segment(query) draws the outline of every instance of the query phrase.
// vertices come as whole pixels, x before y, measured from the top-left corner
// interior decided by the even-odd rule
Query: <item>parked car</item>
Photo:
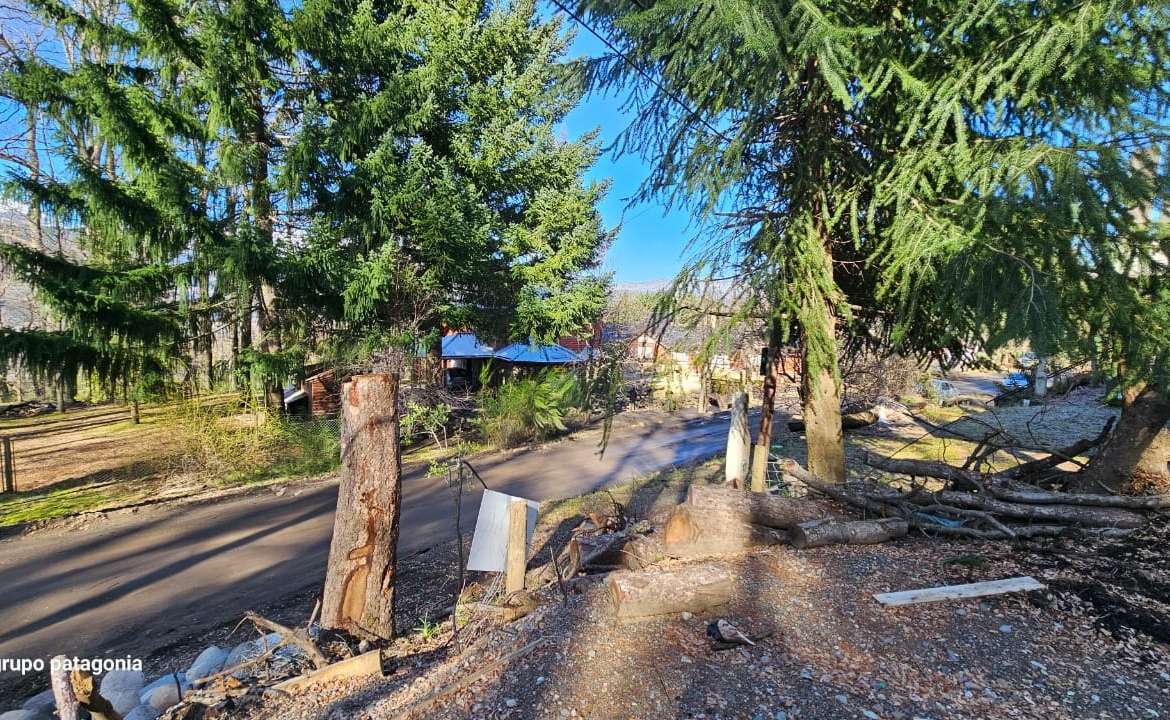
[[[999,383],[1007,390],[1020,390],[1028,388],[1031,383],[1029,378],[1024,372],[1012,372],[1003,378]]]

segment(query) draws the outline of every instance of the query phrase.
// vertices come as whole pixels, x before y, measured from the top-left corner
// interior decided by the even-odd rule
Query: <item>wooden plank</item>
[[[889,607],[956,599],[970,598],[1014,592],[1046,589],[1046,586],[1029,576],[1024,576],[999,580],[959,585],[936,587],[888,593],[874,594],[873,597],[880,603]]]
[[[523,590],[525,586],[525,571],[527,563],[527,504],[524,500],[516,499],[510,502],[508,515],[509,525],[506,564],[506,580],[505,589],[508,594]]]
[[[381,650],[373,650],[361,655],[342,660],[310,673],[288,679],[274,686],[278,690],[291,693],[295,693],[320,684],[348,678],[382,676]]]

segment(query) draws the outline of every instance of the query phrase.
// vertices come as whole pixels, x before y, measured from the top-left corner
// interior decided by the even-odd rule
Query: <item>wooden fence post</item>
[[[356,376],[344,385],[342,394],[341,467],[338,500],[322,603],[322,626],[342,630],[366,639],[391,639],[394,634],[394,586],[401,500],[401,470],[398,407],[398,379],[396,375],[380,373]]]
[[[3,492],[8,493],[16,493],[16,487],[13,462],[12,442],[10,437],[4,437],[0,439],[0,446],[2,446],[3,476]]]
[[[509,518],[507,552],[506,557],[506,579],[505,590],[507,595],[524,590],[525,573],[527,562],[527,503],[522,500],[512,500],[509,505],[508,518]]]

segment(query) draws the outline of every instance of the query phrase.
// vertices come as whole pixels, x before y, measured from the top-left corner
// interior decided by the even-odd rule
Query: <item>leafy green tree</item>
[[[773,344],[795,335],[803,349],[803,399],[811,471],[827,479],[844,479],[837,329],[881,325],[888,340],[913,348],[1026,335],[1056,344],[1066,338],[1059,303],[1073,304],[1058,279],[1081,271],[1079,242],[1108,243],[1123,215],[1124,202],[1155,191],[1122,158],[1160,136],[1155,118],[1165,115],[1167,7],[1158,3],[1066,2],[860,2],[709,0],[581,0],[577,10],[621,51],[596,63],[594,81],[633,87],[638,115],[624,146],[658,160],[643,192],[689,204],[722,232],[680,284],[733,272],[742,289],[732,305],[741,316],[766,315],[775,329]]]
[[[329,310],[338,329],[378,345],[388,343],[412,348],[423,339],[436,344],[441,327],[471,327],[488,335],[547,339],[582,328],[600,315],[605,303],[606,281],[586,274],[596,264],[609,239],[595,207],[606,187],[583,178],[599,152],[593,136],[562,140],[558,126],[580,97],[576,71],[560,61],[567,42],[559,23],[539,21],[532,2],[497,4],[475,0],[375,2],[352,0],[308,0],[295,16],[294,33],[306,65],[305,91],[299,98],[304,122],[289,153],[286,181],[312,224],[299,255],[299,303]]]

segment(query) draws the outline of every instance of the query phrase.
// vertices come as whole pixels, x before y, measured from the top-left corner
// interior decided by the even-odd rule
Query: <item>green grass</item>
[[[4,527],[47,520],[97,510],[110,505],[117,495],[117,490],[107,487],[96,487],[91,485],[79,487],[5,495],[0,495],[0,527]]]

